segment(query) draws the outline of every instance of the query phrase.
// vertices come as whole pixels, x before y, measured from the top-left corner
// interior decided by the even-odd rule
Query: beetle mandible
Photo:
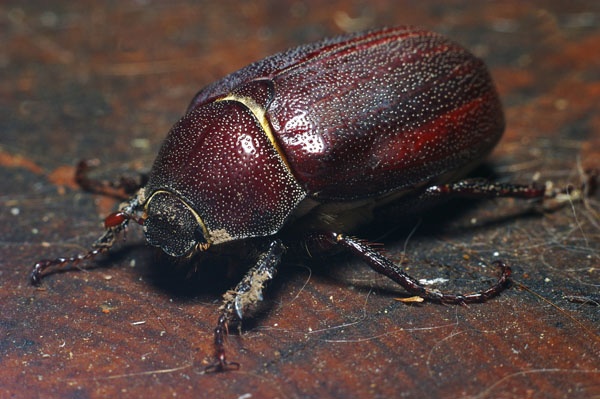
[[[499,261],[500,277],[496,284],[481,292],[469,294],[446,294],[422,285],[370,244],[352,236],[360,226],[420,210],[449,196],[544,198],[544,189],[532,186],[489,183],[483,180],[460,180],[492,150],[505,130],[501,103],[484,63],[462,47],[436,33],[412,27],[398,27],[342,36],[291,49],[250,65],[201,90],[192,101],[184,116],[173,126],[161,148],[145,184],[134,185],[138,191],[114,213],[105,218],[105,231],[89,252],[72,257],[38,261],[30,278],[37,284],[46,269],[87,260],[111,248],[130,220],[141,225],[148,242],[174,257],[184,257],[213,249],[230,242],[251,241],[261,254],[241,282],[224,296],[224,304],[214,332],[216,359],[210,370],[222,371],[240,366],[226,359],[224,345],[228,324],[243,317],[248,308],[261,299],[263,287],[274,275],[287,247],[299,241],[312,251],[339,248],[349,251],[414,295],[436,302],[461,304],[484,301],[502,291],[511,269]],[[113,187],[86,178],[83,163],[77,177],[82,186],[100,192],[109,193]]]

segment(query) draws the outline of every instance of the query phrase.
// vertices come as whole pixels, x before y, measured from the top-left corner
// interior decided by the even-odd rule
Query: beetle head
[[[196,247],[201,250],[205,250],[209,248],[208,235],[203,222],[194,210],[180,197],[168,191],[157,191],[147,201],[144,209],[145,217],[143,228],[146,239],[152,245],[160,248],[169,255],[179,257],[190,253]]]

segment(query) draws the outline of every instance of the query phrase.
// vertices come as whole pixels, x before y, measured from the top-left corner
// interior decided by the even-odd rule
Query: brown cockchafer
[[[226,360],[224,344],[228,323],[243,317],[246,310],[262,298],[263,285],[272,279],[287,247],[299,242],[312,252],[339,248],[349,251],[417,297],[443,303],[480,303],[503,290],[511,269],[501,262],[496,262],[502,272],[497,283],[484,291],[468,294],[447,294],[422,285],[367,242],[353,237],[359,227],[383,220],[397,220],[451,196],[545,198],[543,187],[492,183],[480,179],[460,180],[489,154],[504,132],[504,119],[501,103],[484,63],[460,46],[438,34],[413,27],[399,27],[343,36],[288,50],[252,64],[199,91],[183,117],[173,126],[153,165],[147,182],[116,212],[105,218],[106,230],[89,252],[77,256],[37,262],[30,278],[37,284],[46,269],[87,260],[109,249],[131,220],[141,225],[148,242],[174,257],[185,257],[225,247],[235,256],[235,243],[249,242],[260,252],[255,265],[234,289],[228,292],[215,331],[216,361],[208,370],[226,370],[240,366]],[[108,185],[91,181],[79,172],[79,182],[96,192],[108,192]]]

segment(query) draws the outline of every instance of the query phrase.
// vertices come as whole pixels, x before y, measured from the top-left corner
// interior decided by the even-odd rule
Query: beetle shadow
[[[205,252],[200,252],[190,257],[176,258],[169,256],[157,248],[153,248],[153,256],[147,264],[147,280],[155,287],[173,297],[183,300],[188,300],[201,298],[210,301],[221,301],[223,294],[237,285],[252,266],[254,266],[259,256],[258,248],[245,242],[225,244],[212,248]]]
[[[230,267],[226,260],[218,259],[214,261],[212,256],[208,255],[206,259],[179,259],[168,256],[159,249],[153,249],[154,255],[147,264],[148,275],[146,276],[150,284],[169,295],[182,300],[188,300],[200,298],[211,300],[220,299],[225,291],[232,288],[243,276],[242,272]]]

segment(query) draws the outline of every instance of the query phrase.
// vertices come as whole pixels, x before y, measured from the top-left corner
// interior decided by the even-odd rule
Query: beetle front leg
[[[484,291],[466,294],[451,294],[443,293],[437,290],[428,288],[406,273],[397,265],[378,251],[366,243],[358,239],[345,235],[332,232],[315,234],[311,237],[312,243],[318,245],[322,248],[333,245],[338,245],[352,253],[361,259],[376,271],[386,276],[401,286],[411,294],[434,302],[452,304],[462,304],[483,302],[492,297],[497,295],[503,290],[507,283],[511,273],[511,269],[506,265],[500,261],[494,262],[501,270],[501,274],[497,282],[492,286]]]
[[[94,258],[98,255],[111,249],[115,242],[118,235],[126,229],[128,221],[126,221],[114,227],[108,228],[100,238],[93,244],[93,248],[88,251],[88,252],[69,257],[62,257],[54,259],[46,259],[36,262],[30,275],[30,280],[33,285],[37,285],[41,282],[42,276],[47,269],[52,268],[60,268],[69,264],[76,265],[80,262]]]
[[[224,301],[220,309],[222,312],[218,320],[217,325],[214,331],[214,342],[216,354],[216,362],[206,368],[205,372],[218,372],[239,369],[239,363],[227,361],[225,353],[225,337],[228,332],[228,325],[235,318],[242,320],[244,312],[256,304],[263,299],[263,290],[266,284],[275,276],[276,268],[279,264],[285,248],[281,240],[277,239],[270,243],[269,247],[259,258],[255,266],[253,266],[233,290],[226,292],[223,297]]]
[[[120,234],[124,234],[131,219],[141,225],[144,221],[137,215],[141,208],[138,196],[134,197],[127,203],[122,204],[120,211],[112,213],[105,218],[104,224],[106,229],[102,236],[96,240],[91,249],[84,253],[69,257],[62,257],[54,259],[47,259],[36,262],[30,275],[30,282],[35,285],[39,284],[45,271],[50,268],[61,268],[69,264],[76,265],[83,261],[90,260],[102,253],[106,252],[112,248]]]

